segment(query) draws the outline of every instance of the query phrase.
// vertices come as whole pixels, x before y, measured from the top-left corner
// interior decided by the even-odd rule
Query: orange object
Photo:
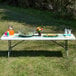
[[[9,35],[14,35],[14,30],[9,30]]]

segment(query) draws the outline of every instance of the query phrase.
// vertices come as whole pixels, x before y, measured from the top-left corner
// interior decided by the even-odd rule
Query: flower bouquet
[[[44,29],[40,27],[37,27],[36,30],[38,34],[38,36],[41,36],[41,31]]]

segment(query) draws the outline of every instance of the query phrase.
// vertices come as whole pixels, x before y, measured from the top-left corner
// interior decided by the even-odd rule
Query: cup
[[[69,29],[68,30],[68,34],[71,34],[71,31],[73,30]]]

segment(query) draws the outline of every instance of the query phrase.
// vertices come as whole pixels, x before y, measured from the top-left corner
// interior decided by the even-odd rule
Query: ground
[[[0,76],[76,76],[76,41],[69,41],[69,57],[66,58],[65,55],[65,50],[61,47],[57,45],[50,41],[23,41],[15,47],[14,47],[10,58],[7,58],[7,54],[8,48],[7,41],[0,41]],[[71,20],[65,19],[55,16],[56,15],[48,11],[42,10],[33,9],[29,8],[25,9],[19,8],[8,6],[2,6],[1,4],[0,9],[0,36],[7,30],[8,26],[9,25],[13,25],[14,27],[15,32],[17,32],[21,30],[23,30],[23,32],[28,32],[30,30],[31,32],[36,29],[37,26],[39,26],[43,27],[43,33],[49,33],[47,32],[54,33],[64,33],[64,29],[65,27],[73,29],[72,30],[72,34],[73,32],[76,37],[76,20]],[[59,43],[64,44],[64,42],[63,41],[59,41]],[[12,43],[16,43],[19,41],[14,41]]]

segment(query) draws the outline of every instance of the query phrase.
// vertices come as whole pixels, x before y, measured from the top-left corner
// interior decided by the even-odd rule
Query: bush
[[[76,7],[73,7],[76,5],[75,0],[0,0],[0,2],[3,2],[10,5],[17,6],[24,8],[31,7],[40,9],[44,9],[51,10],[55,13],[56,11],[57,15],[59,15],[63,17],[64,16],[73,17],[73,15],[76,16],[74,13],[74,12],[76,9],[73,8],[76,8]]]

